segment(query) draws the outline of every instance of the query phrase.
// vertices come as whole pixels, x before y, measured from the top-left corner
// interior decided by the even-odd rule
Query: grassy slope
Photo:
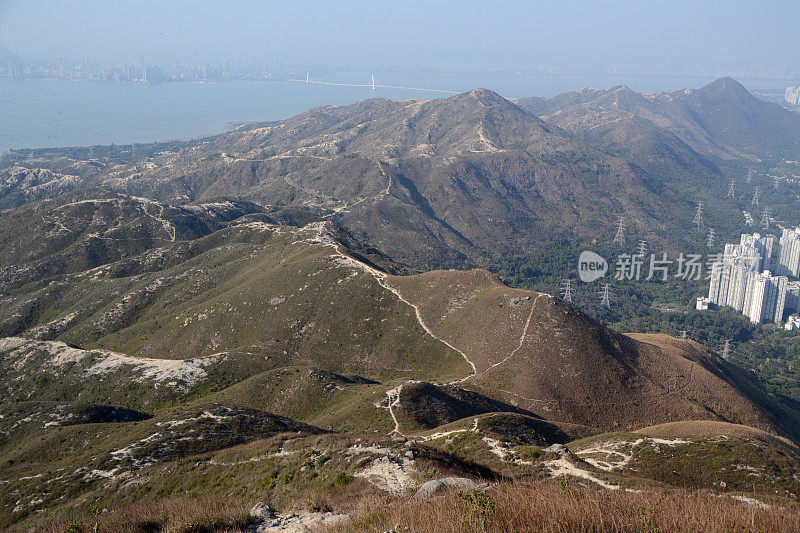
[[[182,359],[229,351],[228,364],[237,358],[260,371],[291,365],[318,366],[332,371],[385,378],[413,375],[440,378],[466,373],[460,356],[422,332],[412,309],[382,288],[372,276],[335,258],[331,247],[295,241],[313,236],[261,225],[223,230],[227,237],[215,234],[192,243],[203,252],[160,270],[121,278],[116,276],[115,263],[88,273],[58,278],[44,287],[26,287],[10,302],[11,312],[6,331],[13,335],[25,334],[26,329],[14,329],[13,316],[35,307],[34,323],[46,322],[74,312],[78,315],[54,338],[84,347],[108,349],[136,356]],[[226,374],[247,375],[247,369],[225,368]],[[151,253],[171,253],[169,248]]]
[[[794,500],[800,496],[800,457],[794,444],[758,429],[729,423],[706,421],[686,421],[668,423],[641,429],[631,433],[612,433],[593,436],[571,442],[568,447],[582,459],[591,458],[617,465],[610,471],[619,476],[653,480],[665,485],[695,489],[710,488],[720,492],[740,492],[766,495]]]
[[[699,362],[708,356],[652,338],[647,345],[608,331],[549,296],[508,288],[484,271],[430,273],[404,277],[388,276],[387,281],[411,306],[383,287],[372,274],[335,254],[333,247],[311,242],[321,235],[319,225],[304,230],[253,223],[225,229],[188,243],[180,242],[85,272],[62,275],[11,294],[6,301],[12,312],[4,327],[30,334],[36,326],[74,312],[76,316],[47,334],[89,348],[103,348],[140,356],[177,359],[223,353],[188,394],[168,384],[155,385],[125,366],[110,374],[85,377],[85,370],[95,359],[41,373],[28,367],[49,368],[47,351],[32,353],[26,366],[3,365],[3,379],[22,400],[105,403],[145,409],[155,417],[134,422],[41,427],[47,417],[14,427],[20,417],[5,420],[0,455],[7,468],[0,480],[10,489],[2,507],[4,524],[55,505],[62,517],[77,500],[79,514],[87,514],[93,505],[116,507],[144,499],[155,500],[186,493],[199,498],[223,492],[252,500],[268,497],[283,505],[316,495],[347,499],[372,490],[361,482],[339,487],[335,481],[342,471],[348,476],[364,464],[348,464],[343,448],[351,437],[329,446],[334,462],[313,476],[308,465],[326,451],[309,441],[298,440],[297,459],[261,456],[279,451],[270,436],[296,422],[280,422],[271,412],[326,429],[366,434],[387,434],[394,426],[387,412],[377,407],[388,389],[411,377],[437,381],[467,377],[470,368],[462,355],[436,338],[452,344],[474,362],[479,374],[460,385],[515,403],[550,419],[613,427],[613,419],[599,416],[611,410],[632,426],[690,415],[715,419],[708,411],[686,406],[704,402],[752,424],[771,427],[743,397],[725,383],[725,366],[704,368]],[[512,476],[542,476],[545,469],[539,462],[528,466],[499,461],[481,436],[516,443],[518,457],[541,457],[535,447],[591,430],[536,421],[525,415],[480,415],[503,404],[438,386],[457,400],[433,424],[478,414],[478,431],[432,441],[460,457],[476,457],[484,466]],[[241,410],[239,419],[219,424],[200,414],[218,404]],[[118,462],[110,452],[138,443],[124,470],[107,477]],[[629,387],[640,380],[674,390],[669,403],[646,387]],[[222,471],[207,455],[222,456],[248,451]],[[420,405],[432,406],[444,397],[419,385]],[[691,377],[675,385],[677,364],[690,365]],[[466,468],[452,458],[444,462],[456,474]],[[532,381],[537,364],[548,383]],[[620,402],[619,391],[626,391],[634,401]],[[555,401],[562,411],[541,409]],[[430,334],[417,320],[414,304]],[[427,419],[414,428],[433,427]],[[595,387],[574,384],[584,378]]]

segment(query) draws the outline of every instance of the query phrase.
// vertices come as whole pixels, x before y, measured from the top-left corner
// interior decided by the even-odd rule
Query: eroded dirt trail
[[[361,270],[372,276],[379,284],[382,287],[393,294],[402,302],[411,307],[414,311],[416,319],[422,329],[431,337],[435,340],[444,344],[462,356],[465,361],[472,368],[472,373],[464,378],[451,382],[456,383],[464,382],[477,372],[476,366],[465,353],[457,348],[447,341],[436,335],[428,326],[425,322],[421,314],[419,307],[406,299],[398,290],[390,285],[387,280],[388,276],[386,273],[379,270],[348,255],[342,251],[341,247],[330,235],[325,233],[325,222],[316,225],[317,234],[312,242],[329,246],[334,249],[334,255],[345,264]]]

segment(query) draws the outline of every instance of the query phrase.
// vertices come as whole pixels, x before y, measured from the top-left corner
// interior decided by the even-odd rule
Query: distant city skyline
[[[800,69],[739,69],[634,67],[626,69],[612,66],[594,65],[582,67],[565,65],[512,63],[491,65],[456,62],[422,63],[376,63],[349,61],[345,59],[322,61],[311,58],[265,58],[205,60],[180,60],[165,58],[152,58],[93,60],[88,58],[43,58],[7,57],[0,60],[0,78],[23,79],[27,78],[78,79],[129,82],[252,80],[284,79],[294,77],[318,76],[341,71],[403,71],[531,73],[553,75],[571,75],[580,74],[593,75],[684,77],[693,78],[717,78],[729,76],[742,80],[753,79],[800,80]],[[795,103],[790,98],[787,90],[786,102]]]
[[[740,76],[793,76],[800,72],[800,61],[794,43],[800,4],[786,0],[754,4],[747,2],[642,2],[624,1],[599,3],[582,0],[559,6],[549,2],[502,2],[494,5],[468,0],[458,3],[437,1],[392,3],[349,1],[330,3],[299,1],[294,3],[241,1],[225,3],[179,0],[160,2],[149,0],[110,3],[93,0],[66,3],[49,0],[0,0],[0,46],[26,59],[85,58],[95,63],[142,61],[221,61],[336,65],[428,68],[533,69],[549,68],[608,72],[617,69],[637,73],[710,75],[715,72],[738,72]]]

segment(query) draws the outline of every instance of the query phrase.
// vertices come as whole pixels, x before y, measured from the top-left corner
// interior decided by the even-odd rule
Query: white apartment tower
[[[800,227],[792,229],[783,229],[782,235],[779,242],[778,256],[776,270],[778,274],[794,277],[795,278],[800,277]]]
[[[720,306],[728,305],[741,312],[743,308],[747,286],[748,273],[759,273],[762,262],[762,255],[765,251],[763,246],[756,247],[759,243],[758,239],[743,240],[744,244],[726,244],[722,261],[712,264],[712,268],[709,295],[709,300]]]
[[[748,278],[748,293],[743,313],[754,323],[760,323],[768,321],[780,322],[783,318],[788,286],[788,279],[784,276],[774,276],[768,271],[760,273],[752,273]]]

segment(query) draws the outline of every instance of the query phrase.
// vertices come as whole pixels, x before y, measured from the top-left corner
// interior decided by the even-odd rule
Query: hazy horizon
[[[159,141],[222,133],[233,123],[284,119],[318,105],[343,105],[374,96],[389,98],[430,98],[486,87],[508,98],[547,96],[588,87],[603,89],[622,84],[643,92],[697,88],[721,76],[733,76],[762,97],[781,104],[785,87],[800,84],[800,61],[794,48],[794,22],[800,18],[800,5],[783,0],[756,7],[742,2],[705,2],[699,6],[689,2],[572,2],[568,7],[547,2],[505,2],[493,5],[473,1],[380,3],[352,0],[335,3],[252,1],[217,2],[178,0],[160,3],[150,0],[116,2],[35,0],[0,0],[0,116],[0,154],[10,149]],[[311,86],[286,81],[304,79],[310,71]],[[202,82],[164,85],[160,81]],[[27,60],[21,64],[4,49]],[[75,80],[99,82],[76,85]]]
[[[282,58],[303,64],[322,61],[352,64],[451,64],[490,69],[516,65],[549,64],[586,68],[602,65],[607,68],[784,70],[800,71],[800,59],[794,46],[796,22],[800,17],[800,4],[782,0],[757,5],[743,2],[630,2],[574,2],[568,6],[539,2],[504,2],[500,6],[471,1],[458,3],[412,1],[388,5],[354,1],[325,4],[303,1],[292,3],[242,1],[227,3],[176,1],[165,3],[151,1],[113,3],[91,0],[75,3],[41,0],[0,0],[0,46],[26,58],[85,57],[100,60],[132,58],[191,60]]]

